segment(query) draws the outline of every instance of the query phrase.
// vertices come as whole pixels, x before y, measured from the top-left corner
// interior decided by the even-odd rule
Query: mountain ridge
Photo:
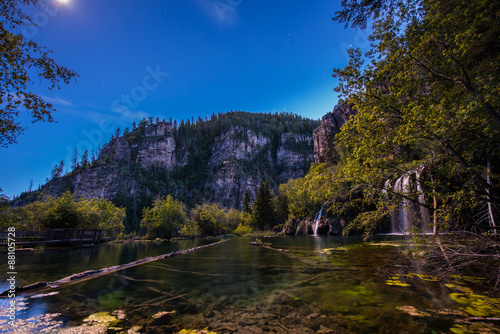
[[[137,227],[143,208],[148,207],[157,196],[172,195],[190,207],[200,203],[217,202],[225,206],[240,209],[245,191],[254,199],[257,188],[262,179],[268,179],[273,188],[293,178],[304,177],[314,159],[314,146],[313,131],[318,127],[320,122],[289,113],[277,113],[271,114],[230,111],[192,122],[188,121],[174,122],[161,120],[144,119],[131,129],[125,129],[120,136],[119,130],[102,148],[94,161],[81,161],[74,164],[72,171],[65,175],[56,175],[36,192],[22,195],[15,201],[17,205],[24,205],[39,197],[48,195],[56,197],[69,190],[77,198],[104,198],[127,208],[128,228]]]

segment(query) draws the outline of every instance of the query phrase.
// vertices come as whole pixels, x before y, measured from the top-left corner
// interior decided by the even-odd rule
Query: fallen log
[[[100,269],[92,270],[74,274],[52,282],[39,282],[22,287],[15,287],[16,294],[37,290],[55,288],[62,284],[66,284],[79,282],[124,269],[166,258],[175,256],[176,255],[188,253],[193,251],[219,244],[229,240],[227,239],[213,243],[183,250],[181,250],[153,257],[148,257],[131,262],[127,264],[119,265]],[[10,289],[0,293],[0,298],[4,298],[8,297]]]
[[[496,318],[480,317],[471,317],[463,319],[467,321],[480,322],[499,322],[500,324],[500,318]]]

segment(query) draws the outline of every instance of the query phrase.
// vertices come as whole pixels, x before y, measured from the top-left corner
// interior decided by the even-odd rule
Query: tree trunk
[[[497,232],[494,214],[493,209],[492,200],[490,194],[490,189],[488,188],[486,189],[488,196],[488,200],[487,198],[488,204],[489,223],[493,230],[493,234],[497,235]],[[491,159],[492,158],[488,157],[487,162],[487,182],[490,187],[494,187],[491,179]]]
[[[438,203],[436,195],[436,191],[433,178],[432,175],[432,173],[429,173],[431,181],[431,182],[433,185],[432,189],[433,195],[433,234],[435,237],[438,233],[438,220],[437,211]]]

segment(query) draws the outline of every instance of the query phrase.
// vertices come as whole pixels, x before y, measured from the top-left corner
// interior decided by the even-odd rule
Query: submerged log
[[[467,321],[480,322],[496,322],[500,323],[500,318],[496,318],[480,317],[472,317],[468,318],[463,319]]]
[[[227,239],[213,243],[183,250],[181,250],[153,257],[148,257],[131,262],[127,264],[119,265],[100,269],[92,270],[74,274],[52,282],[39,282],[22,287],[16,287],[16,294],[47,288],[55,288],[62,284],[66,284],[79,282],[124,269],[147,263],[181,254],[187,253],[204,248],[219,244],[229,240]],[[4,298],[8,297],[10,289],[0,293],[0,298]]]

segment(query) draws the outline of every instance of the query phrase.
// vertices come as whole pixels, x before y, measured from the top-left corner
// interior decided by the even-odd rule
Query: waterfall
[[[314,229],[314,236],[318,236],[318,231],[320,220],[322,215],[323,207],[321,207],[321,208],[317,215],[316,214]]]
[[[428,208],[425,205],[425,198],[421,182],[422,174],[425,168],[424,164],[406,173],[396,180],[393,189],[395,193],[398,193],[404,196],[397,211],[391,216],[391,233],[408,233],[411,226],[420,226],[425,234],[430,232],[430,217]],[[412,193],[412,189],[417,195],[416,201],[411,199]],[[414,182],[410,182],[413,174],[415,177]],[[386,189],[391,184],[386,182]]]

